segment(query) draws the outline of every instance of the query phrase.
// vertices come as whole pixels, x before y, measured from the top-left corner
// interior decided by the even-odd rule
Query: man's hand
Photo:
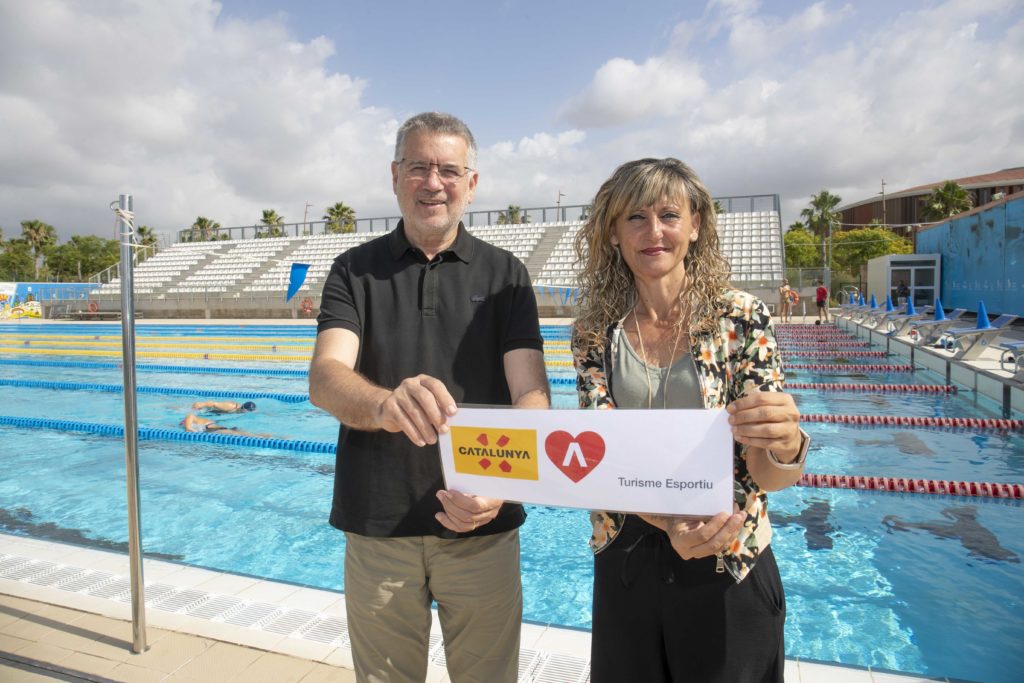
[[[437,496],[444,508],[444,512],[437,513],[435,517],[444,527],[455,532],[464,533],[472,531],[479,527],[492,521],[497,515],[504,501],[496,499],[467,495],[455,490],[448,491],[442,490],[437,492]]]
[[[447,418],[456,413],[457,408],[454,400],[441,381],[427,375],[419,375],[405,380],[382,400],[377,409],[376,417],[381,429],[390,432],[402,432],[415,444],[420,447],[437,442],[437,434],[448,432]]]

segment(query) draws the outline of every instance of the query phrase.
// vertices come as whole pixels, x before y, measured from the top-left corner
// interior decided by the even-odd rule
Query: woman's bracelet
[[[795,458],[789,462],[782,462],[771,449],[766,449],[769,462],[774,466],[780,469],[791,470],[802,468],[805,462],[810,442],[810,437],[804,430],[799,429],[801,441],[798,452]]]

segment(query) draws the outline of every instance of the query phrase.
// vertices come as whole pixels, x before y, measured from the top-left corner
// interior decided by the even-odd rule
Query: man
[[[336,259],[324,287],[310,378],[311,402],[335,415],[341,423],[331,523],[346,533],[345,584],[348,625],[357,677],[360,681],[423,681],[426,675],[431,601],[436,599],[451,681],[516,681],[522,604],[518,528],[526,517],[521,506],[444,489],[436,438],[461,403],[548,407],[549,396],[535,299],[525,266],[510,254],[470,236],[460,220],[477,187],[476,144],[466,124],[448,114],[426,113],[413,117],[399,128],[391,174],[403,220],[393,232],[345,252]]]
[[[222,414],[231,413],[250,412],[256,410],[256,403],[249,401],[243,403],[229,400],[224,401],[206,400],[193,403],[192,410],[205,410],[212,413],[218,413]]]
[[[818,319],[815,324],[829,323],[828,306],[829,294],[823,280],[818,280],[815,296],[818,315]]]

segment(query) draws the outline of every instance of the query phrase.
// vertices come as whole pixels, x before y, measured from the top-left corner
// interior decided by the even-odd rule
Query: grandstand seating
[[[187,299],[192,297],[233,299],[273,297],[286,290],[291,262],[310,264],[300,296],[318,296],[335,256],[382,233],[363,233],[179,243],[160,251],[134,269],[135,293],[144,299]],[[574,287],[577,267],[573,240],[582,223],[574,221],[507,225],[469,226],[469,231],[481,239],[510,251],[528,266],[535,285],[549,287]],[[719,213],[718,222],[722,249],[732,268],[732,280],[741,287],[761,282],[774,287],[783,276],[782,236],[779,215],[775,211]],[[119,297],[121,283],[115,278],[92,292],[101,299]]]

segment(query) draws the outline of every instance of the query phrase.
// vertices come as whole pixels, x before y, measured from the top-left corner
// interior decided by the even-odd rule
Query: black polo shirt
[[[424,253],[408,242],[401,222],[396,230],[338,255],[324,286],[317,331],[340,327],[354,331],[361,340],[356,370],[381,387],[395,388],[403,379],[425,373],[442,381],[458,404],[510,405],[511,398],[504,371],[503,355],[512,349],[543,349],[535,298],[527,270],[512,254],[471,236],[460,223],[454,245],[428,262]],[[444,486],[437,445],[415,446],[403,433],[367,432],[341,427],[339,434],[331,524],[339,529],[373,537],[423,536],[459,537],[436,522],[434,515],[443,509],[435,494]],[[506,502],[495,520],[466,535],[485,535],[511,530],[525,522],[523,506]]]

